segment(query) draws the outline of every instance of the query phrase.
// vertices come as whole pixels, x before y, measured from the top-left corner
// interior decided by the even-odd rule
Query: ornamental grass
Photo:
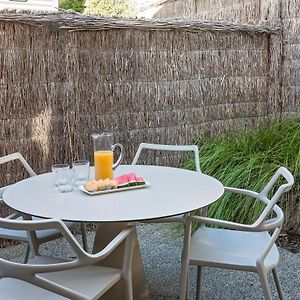
[[[218,179],[226,186],[243,188],[260,192],[265,185],[280,166],[285,166],[291,171],[295,178],[295,183],[293,189],[284,195],[279,204],[285,213],[285,218],[284,231],[300,234],[300,203],[299,199],[300,191],[300,118],[290,118],[262,125],[260,127],[242,132],[229,134],[216,137],[204,143],[200,138],[197,142],[200,149],[200,159],[202,172]],[[262,203],[243,196],[226,193],[220,200],[209,206],[209,216],[217,218],[250,224],[256,220],[262,211],[264,207]],[[186,162],[185,167],[189,169],[193,169],[193,159]]]

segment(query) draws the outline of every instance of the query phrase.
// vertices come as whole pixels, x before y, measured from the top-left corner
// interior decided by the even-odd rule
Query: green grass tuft
[[[285,226],[285,230],[299,233],[299,229],[300,219],[297,220],[297,212],[299,215],[300,171],[300,118],[290,118],[274,122],[270,125],[262,125],[256,129],[252,129],[247,131],[219,136],[211,139],[205,143],[199,139],[197,143],[200,149],[200,159],[202,172],[218,179],[226,186],[243,188],[253,190],[259,192],[265,185],[280,166],[285,166],[291,171],[295,178],[295,185],[292,191],[286,194],[284,198],[281,200],[280,205],[285,212],[286,221]],[[264,207],[261,203],[239,196],[226,193],[221,199],[209,207],[209,215],[213,217],[228,220],[249,224],[255,221]],[[184,167],[190,169],[194,169],[194,163],[192,159],[185,163]]]

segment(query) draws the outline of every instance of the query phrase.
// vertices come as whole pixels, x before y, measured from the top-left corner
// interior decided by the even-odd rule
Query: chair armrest
[[[226,227],[226,228],[239,230],[244,231],[256,231],[254,224],[249,225],[245,224],[237,223],[235,222],[216,219],[203,216],[189,216],[190,222],[194,221],[202,224],[218,226]],[[253,198],[261,200],[261,198],[260,194],[255,192],[244,189],[235,188],[229,187],[224,187],[225,192],[233,193],[235,194],[239,194]]]
[[[18,212],[13,212],[13,213],[9,215],[6,217],[5,218],[14,220],[15,219],[16,219],[21,216],[22,216],[22,214]]]
[[[255,200],[258,200],[262,202],[267,205],[269,204],[269,200],[268,199],[264,194],[255,192],[250,190],[243,189],[237,188],[228,187],[224,187],[224,191],[226,192],[243,195],[243,196],[247,196]]]
[[[238,230],[243,231],[258,231],[262,230],[261,225],[262,220],[260,220],[261,217],[252,224],[248,225],[249,224],[243,224],[230,221],[221,220],[207,217],[203,216],[189,216],[190,222],[195,221],[199,223],[209,225],[226,227],[226,228]],[[224,191],[227,192],[244,195],[256,200],[259,200],[267,205],[270,204],[266,196],[260,193],[244,189],[229,187],[224,187]],[[271,230],[280,223],[280,219],[279,221],[277,217],[268,221],[264,225],[264,230]]]
[[[199,223],[209,225],[226,227],[226,228],[238,230],[243,231],[257,231],[257,227],[254,223],[250,225],[238,223],[235,222],[216,219],[203,216],[191,216],[189,217],[190,221],[195,221]],[[252,191],[244,189],[228,187],[224,187],[224,191],[227,192],[244,195],[256,199],[263,201],[261,198],[263,198],[259,193]]]
[[[251,197],[256,199],[260,199],[261,198],[259,193],[252,191],[244,189],[229,187],[224,187],[224,191],[227,192],[238,194],[239,194]]]
[[[94,264],[102,260],[106,257],[112,252],[127,238],[133,233],[134,227],[129,226],[116,235],[106,246],[104,249],[95,254],[91,254],[84,250],[68,229],[65,224],[58,220],[60,228],[57,228],[62,234],[66,239],[76,254],[81,264]]]
[[[124,229],[117,235],[115,237],[106,247],[99,252],[95,254],[92,254],[86,253],[91,260],[90,263],[94,264],[95,263],[102,260],[106,257],[114,250],[127,238],[133,233],[133,227]]]
[[[195,221],[202,224],[218,226],[226,227],[226,228],[238,230],[243,231],[257,231],[256,227],[253,224],[249,225],[222,220],[199,216],[192,216],[188,217],[189,221]]]
[[[102,260],[106,257],[123,241],[128,237],[129,237],[133,230],[133,228],[126,228],[119,233],[106,247],[99,252],[95,254],[91,254],[85,251],[78,243],[73,237],[66,236],[64,237],[69,237],[68,240],[69,243],[78,257],[77,260],[62,262],[55,264],[47,264],[37,265],[39,264],[31,265],[27,264],[27,266],[31,268],[32,273],[46,273],[72,269],[80,267],[84,265],[92,265],[97,263]]]
[[[253,199],[254,200],[258,200],[265,204],[266,206],[264,210],[257,220],[251,225],[251,229],[249,230],[257,230],[255,231],[264,230],[268,231],[272,230],[277,227],[280,226],[281,222],[281,218],[283,218],[283,214],[281,209],[276,205],[272,204],[271,202],[263,192],[258,193],[256,192],[244,189],[228,187],[224,187],[225,192],[229,192],[242,195],[247,196]],[[274,210],[277,216],[274,218],[269,220],[265,220],[265,219],[269,213],[271,208]],[[234,224],[236,224],[233,222],[228,222]],[[219,225],[222,226],[227,226],[225,225]],[[227,227],[230,228],[232,227]]]

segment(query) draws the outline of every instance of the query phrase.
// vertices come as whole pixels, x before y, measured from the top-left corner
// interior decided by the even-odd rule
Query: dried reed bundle
[[[34,14],[7,13],[2,13],[0,16],[0,21],[11,22],[36,26],[46,25],[46,26],[63,29],[82,30],[97,30],[120,29],[158,30],[195,31],[195,32],[200,31],[240,31],[252,34],[263,33],[275,33],[280,29],[266,24],[262,24],[259,26],[249,24],[245,24],[215,21],[181,20],[154,20],[132,19],[106,18],[79,14],[77,13],[51,13],[47,14],[39,13]]]

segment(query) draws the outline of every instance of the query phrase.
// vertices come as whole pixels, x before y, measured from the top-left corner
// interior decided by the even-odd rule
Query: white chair
[[[132,165],[136,165],[138,161],[140,158],[142,151],[148,150],[157,151],[178,152],[183,152],[192,153],[194,154],[195,170],[195,171],[200,172],[201,172],[200,166],[199,155],[199,150],[197,146],[195,145],[167,145],[159,144],[141,143],[139,146],[137,151],[132,162]],[[152,223],[173,222],[184,222],[184,215],[177,215],[179,216],[174,216],[165,218],[157,219],[149,221],[150,222],[146,221],[146,223]]]
[[[54,230],[47,230],[36,232],[30,232],[28,235],[25,231],[21,231],[9,230],[4,228],[0,228],[0,238],[4,239],[21,241],[29,243],[27,245],[24,261],[25,262],[27,261],[30,253],[30,247],[31,247],[35,255],[38,255],[38,249],[41,244],[61,237],[61,235],[58,231]],[[0,165],[17,160],[20,161],[22,165],[27,171],[30,176],[36,176],[35,172],[32,169],[24,158],[20,153],[14,153],[6,156],[0,157]],[[10,215],[5,218],[7,219],[31,219],[31,217],[17,212],[15,212]],[[80,223],[81,228],[82,240],[85,251],[87,247],[86,228],[84,223]],[[0,189],[0,204],[5,206],[2,196],[5,190],[9,186],[5,186]],[[67,228],[74,228],[78,226],[78,223],[72,222],[66,222]],[[33,217],[33,219],[37,220],[40,218]]]
[[[280,207],[276,205],[282,194],[291,189],[294,179],[291,173],[284,167],[280,167],[265,187],[260,193],[243,189],[232,188],[226,187],[225,191],[244,195],[260,201],[266,205],[263,211],[257,220],[253,224],[248,225],[200,216],[187,216],[186,221],[184,246],[182,260],[181,276],[180,299],[186,299],[187,286],[188,280],[188,265],[197,265],[197,284],[196,299],[200,300],[200,280],[202,267],[211,267],[231,269],[246,271],[257,272],[259,276],[265,299],[271,299],[271,294],[267,278],[267,273],[272,270],[280,300],[283,299],[283,295],[278,275],[275,268],[278,264],[279,260],[279,253],[277,248],[275,242],[280,232],[284,216]],[[198,222],[202,225],[191,235],[191,222]],[[279,185],[277,182],[280,177],[285,177],[286,183]],[[272,191],[275,185],[276,190],[270,200],[267,195]],[[228,228],[226,229],[207,227],[204,225],[210,225]],[[267,218],[271,215],[271,219]]]
[[[201,172],[200,166],[199,155],[199,151],[197,146],[195,145],[169,145],[159,144],[145,143],[141,143],[139,146],[137,151],[132,162],[132,165],[136,165],[138,161],[143,150],[163,151],[172,152],[194,152],[195,169],[197,172]]]
[[[132,256],[134,243],[132,238],[134,227],[129,227],[123,230],[102,250],[95,254],[90,254],[83,250],[80,245],[66,226],[61,220],[57,220],[51,219],[36,221],[0,219],[0,226],[10,230],[32,231],[49,230],[54,230],[60,232],[65,238],[73,250],[77,257],[72,261],[68,261],[52,257],[40,256],[35,256],[34,259],[25,264],[13,262],[0,258],[0,295],[1,300],[11,300],[28,299],[33,300],[50,299],[94,300],[98,299],[121,279],[125,282],[124,300],[133,300],[131,274]],[[118,269],[96,265],[103,260],[123,242],[125,240],[125,248],[122,269]]]

